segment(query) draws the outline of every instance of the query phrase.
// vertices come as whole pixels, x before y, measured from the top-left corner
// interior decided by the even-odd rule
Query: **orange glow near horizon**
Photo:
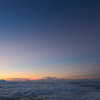
[[[7,81],[19,81],[32,80],[37,80],[45,78],[44,77],[40,77],[28,78],[29,77],[25,78],[24,77],[18,78],[19,77],[13,78],[9,78],[5,77],[7,78],[0,78],[1,79],[3,79]],[[63,79],[61,78],[66,79],[100,79],[100,77],[98,76],[94,77],[56,77],[59,79]],[[52,78],[54,76],[49,76]],[[46,76],[45,75],[45,77],[46,77]],[[47,77],[48,77],[48,76],[47,75]]]
[[[2,72],[1,75],[0,79],[4,79],[9,81],[13,80],[17,81],[15,80],[26,80],[26,79],[30,80],[34,80],[43,79],[45,77],[49,77],[47,76],[53,77],[57,77],[59,80],[59,78],[62,79],[60,78],[69,79],[95,79],[100,78],[100,76],[95,75],[93,76],[87,76],[89,75],[85,76],[83,75],[82,77],[82,73],[81,75],[76,73],[75,74],[73,73],[67,73],[68,75],[65,74],[65,72],[60,72],[62,73],[58,72],[57,73],[55,72],[54,74],[53,70],[51,73],[51,71],[47,73],[43,72],[39,73],[41,72],[33,72],[35,73],[29,72],[19,72],[21,73],[17,72],[15,73],[14,71],[12,74],[12,71],[7,72],[9,71],[5,72]]]

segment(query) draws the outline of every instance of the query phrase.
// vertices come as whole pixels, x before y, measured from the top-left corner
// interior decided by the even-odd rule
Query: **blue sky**
[[[63,78],[71,78],[76,77],[74,78],[80,77],[81,78],[85,77],[86,78],[93,77],[98,78],[100,75],[98,74],[100,69],[100,34],[100,28],[99,30],[100,22],[100,15],[99,10],[100,12],[100,5],[99,7],[100,1],[98,0],[80,0],[73,0],[69,1],[65,0],[13,0],[0,0],[0,56],[0,64],[1,78],[40,78],[46,76],[53,76]]]

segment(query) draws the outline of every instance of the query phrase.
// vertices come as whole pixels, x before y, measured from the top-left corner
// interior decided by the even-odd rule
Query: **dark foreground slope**
[[[46,80],[30,81],[8,81],[10,82],[2,80],[0,82],[0,100],[100,100],[100,80]]]

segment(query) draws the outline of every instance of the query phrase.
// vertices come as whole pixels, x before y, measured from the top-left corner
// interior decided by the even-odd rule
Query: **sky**
[[[95,78],[100,78],[100,0],[0,0],[0,79],[22,78],[37,79],[48,76],[53,77],[71,79]]]

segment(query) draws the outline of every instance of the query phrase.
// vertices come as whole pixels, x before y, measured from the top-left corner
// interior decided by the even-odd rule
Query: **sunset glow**
[[[100,78],[100,22],[99,24],[100,18],[100,14],[99,6],[97,2],[91,2],[87,1],[89,3],[84,3],[85,1],[80,1],[82,0],[70,2],[70,0],[64,0],[64,3],[60,0],[40,0],[38,3],[38,0],[15,0],[17,1],[11,0],[6,0],[6,2],[2,0],[0,0],[0,79],[12,80],[23,79],[21,80],[28,79],[34,80],[38,79],[42,79],[42,78],[47,76],[60,78],[71,79],[83,79]]]

